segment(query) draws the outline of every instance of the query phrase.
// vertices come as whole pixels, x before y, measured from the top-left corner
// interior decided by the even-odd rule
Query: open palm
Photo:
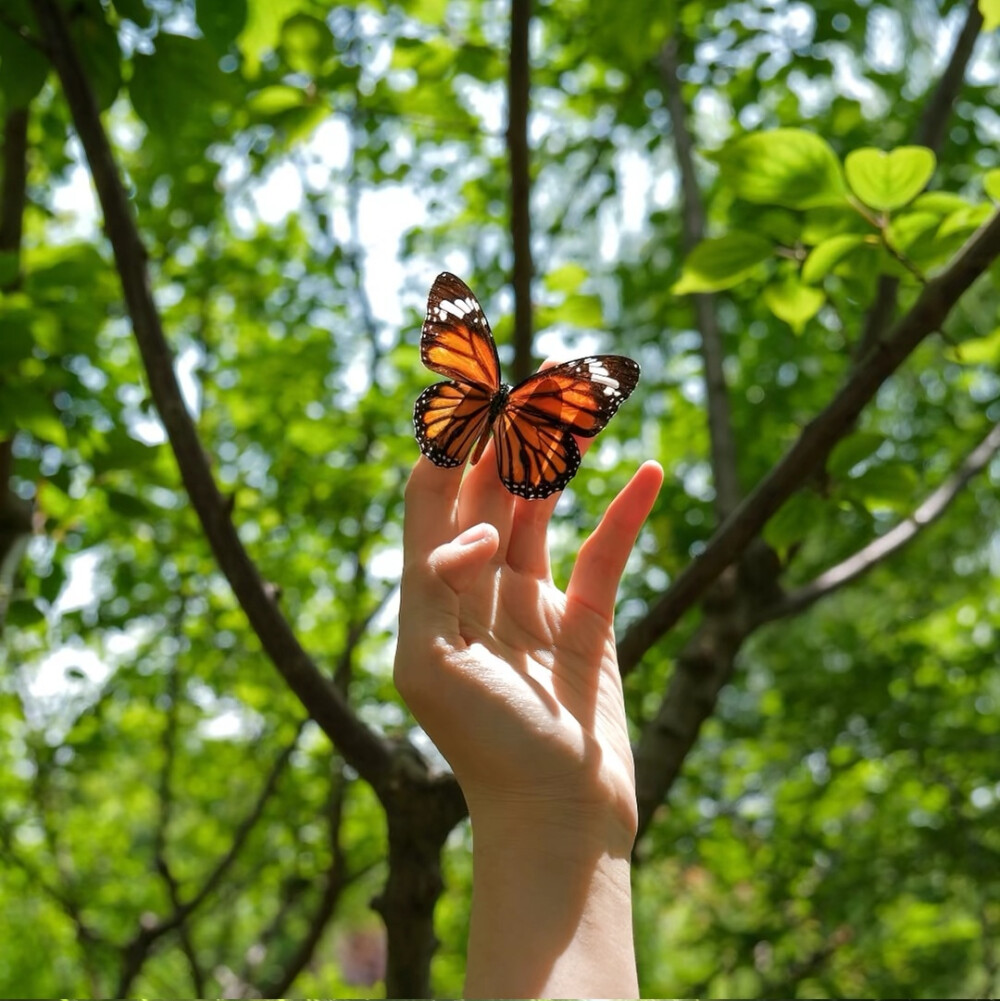
[[[602,521],[582,547],[565,594],[552,583],[545,533],[558,497],[531,501],[511,496],[498,481],[490,449],[470,472],[439,469],[421,457],[407,487],[399,642],[395,667],[395,682],[414,714],[454,768],[475,821],[477,811],[528,807],[533,802],[560,803],[569,817],[582,812],[610,815],[630,847],[635,828],[634,776],[613,637],[613,611],[618,582],[636,537],[659,489],[663,473],[655,463],[645,463],[609,507]]]

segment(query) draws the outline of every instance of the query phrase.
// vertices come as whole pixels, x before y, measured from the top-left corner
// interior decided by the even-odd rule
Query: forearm
[[[507,816],[477,822],[473,813],[473,895],[466,989],[466,997],[638,997],[638,988],[632,934],[629,852],[622,845],[612,851],[603,831],[581,832],[589,824],[570,817],[563,818],[561,828],[527,819],[516,809]]]

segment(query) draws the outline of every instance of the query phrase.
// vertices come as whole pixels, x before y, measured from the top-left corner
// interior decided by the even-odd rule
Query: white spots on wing
[[[475,300],[468,298],[461,298],[452,300],[440,300],[437,309],[437,319],[443,323],[450,316],[460,319],[471,317],[472,322],[479,324],[483,322],[481,310]]]
[[[598,358],[584,358],[579,361],[575,367],[575,372],[586,377],[592,382],[604,386],[604,395],[610,397],[617,395],[620,391],[620,381],[612,376],[603,361]]]

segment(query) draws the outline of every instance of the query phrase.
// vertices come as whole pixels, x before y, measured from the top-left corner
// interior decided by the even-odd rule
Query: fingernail
[[[481,523],[463,531],[454,541],[458,545],[466,546],[475,544],[483,540],[486,536],[488,532],[488,525]]]

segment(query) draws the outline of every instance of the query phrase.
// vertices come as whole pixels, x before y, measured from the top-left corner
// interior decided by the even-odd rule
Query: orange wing
[[[575,360],[535,374],[513,388],[498,416],[495,445],[500,478],[507,490],[529,499],[540,499],[565,488],[579,468],[581,457],[573,435],[592,437],[601,431],[636,386],[640,371],[638,364],[624,356],[604,355]]]
[[[445,272],[437,277],[429,293],[427,311],[421,334],[421,361],[430,370],[462,384],[474,386],[491,395],[500,389],[500,367],[496,346],[486,317],[477,299],[465,283],[453,274]]]
[[[444,467],[455,467],[465,463],[473,446],[487,429],[491,410],[491,398],[478,387],[463,386],[453,382],[434,384],[424,390],[417,399],[414,410],[414,423],[416,438],[422,453],[436,465]]]
[[[453,274],[445,272],[437,277],[429,293],[427,311],[421,334],[421,358],[425,367],[454,381],[434,384],[419,395],[414,408],[415,435],[422,453],[438,466],[452,467],[464,464],[476,442],[484,437],[495,415],[497,395],[501,390],[499,360],[490,327],[480,304],[466,284]]]
[[[478,442],[473,462],[478,459],[493,429],[500,480],[510,492],[529,499],[544,498],[564,488],[579,468],[581,457],[574,435],[591,437],[599,433],[636,386],[640,368],[633,360],[617,355],[592,356],[556,366],[532,376],[511,389],[501,384],[498,354],[487,319],[476,297],[462,280],[446,271],[438,276],[431,289],[421,336],[421,358],[425,366],[452,381],[435,384],[421,393],[414,407],[414,429],[421,452],[438,466],[455,467],[465,463]]]

